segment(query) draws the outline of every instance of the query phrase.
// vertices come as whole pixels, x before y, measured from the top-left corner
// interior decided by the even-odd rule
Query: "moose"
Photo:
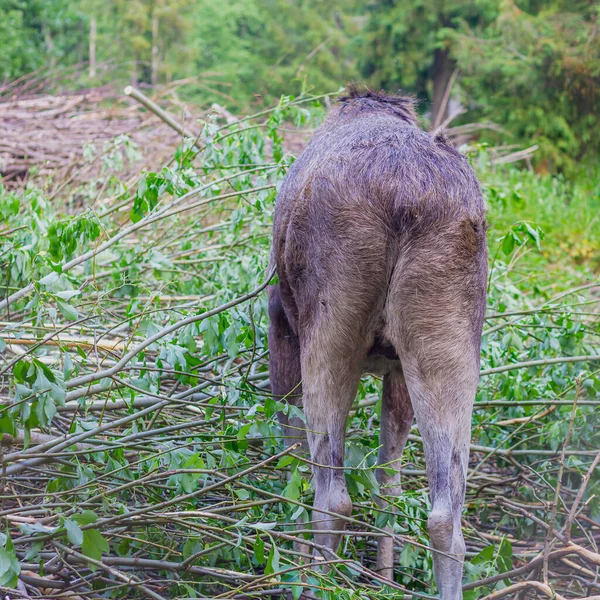
[[[473,406],[479,375],[480,344],[486,303],[487,261],[485,210],[479,183],[466,158],[451,145],[443,133],[426,133],[419,127],[413,99],[351,85],[331,110],[303,153],[293,164],[279,190],[275,207],[271,261],[277,269],[278,282],[269,287],[269,318],[270,378],[273,393],[304,408],[305,423],[296,417],[279,416],[285,437],[294,440],[305,430],[311,456],[314,489],[313,526],[315,544],[325,558],[335,557],[352,503],[346,487],[343,467],[346,423],[362,374],[369,373],[383,378],[377,477],[382,497],[392,498],[401,495],[399,462],[415,416],[423,442],[431,504],[427,525],[433,551],[435,580],[442,600],[462,600],[461,584],[465,547],[461,529],[461,513],[464,502]],[[382,537],[378,546],[377,569],[382,576],[393,580],[394,550],[392,537]]]

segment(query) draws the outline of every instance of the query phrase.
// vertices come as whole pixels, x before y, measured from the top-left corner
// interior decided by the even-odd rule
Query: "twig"
[[[579,490],[571,508],[563,529],[563,532],[567,540],[571,540],[571,531],[573,522],[577,514],[578,509],[586,490],[591,477],[600,461],[600,451],[599,451],[592,462],[581,483]]]
[[[577,403],[581,388],[581,378],[579,378],[570,418],[568,430],[563,444],[559,461],[559,469],[557,477],[557,481],[554,499],[552,505],[552,509],[550,521],[545,542],[544,557],[542,573],[544,583],[548,584],[548,559],[553,539],[554,528],[559,500],[566,453],[566,449],[570,441],[577,410]]]
[[[133,587],[137,587],[147,595],[155,600],[166,600],[164,597],[151,590],[140,582],[135,576],[128,576],[104,563],[106,562],[88,557],[58,542],[54,541],[54,545],[64,553],[85,564],[92,564],[101,569],[109,573],[115,577]]]
[[[566,600],[565,598],[554,591],[549,585],[535,581],[526,581],[515,584],[494,592],[480,599],[481,600],[496,600],[508,596],[515,598],[514,594],[525,589],[532,588],[544,594],[552,600]]]
[[[541,359],[509,364],[498,367],[482,370],[479,376],[485,376],[504,372],[512,370],[539,366],[543,366],[555,364],[583,362],[600,361],[600,355],[596,354],[597,355],[587,355],[571,357],[561,357],[545,359]]]
[[[131,86],[127,86],[124,90],[124,94],[133,98],[152,112],[179,134],[184,137],[192,139],[196,139],[197,135],[192,133],[177,122],[174,118],[161,108],[153,101],[143,94],[142,92]]]

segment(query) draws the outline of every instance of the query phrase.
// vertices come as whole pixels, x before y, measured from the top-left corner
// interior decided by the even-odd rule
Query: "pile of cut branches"
[[[319,98],[283,98],[278,107],[233,123],[207,114],[198,138],[184,140],[171,159],[126,187],[107,176],[101,202],[72,216],[64,205],[83,187],[73,181],[49,202],[46,193],[33,185],[0,193],[0,290],[0,420],[2,463],[0,494],[0,584],[11,598],[231,598],[298,597],[309,587],[319,598],[432,598],[434,590],[427,532],[427,489],[421,437],[413,430],[401,466],[405,492],[393,501],[399,514],[380,509],[375,475],[381,391],[377,378],[365,378],[349,422],[345,477],[355,506],[340,554],[326,574],[312,554],[310,463],[297,446],[284,444],[276,417],[279,410],[297,411],[269,393],[265,287],[274,274],[268,272],[269,236],[276,188],[290,163],[282,147],[283,127],[313,128],[324,115]],[[464,526],[468,553],[464,582],[465,598],[592,598],[599,595],[598,406],[600,402],[598,280],[530,284],[536,266],[522,267],[528,256],[537,252],[541,233],[533,224],[520,222],[506,231],[491,230],[490,303],[482,353],[481,385],[476,404]],[[390,525],[399,548],[395,582],[384,581],[375,571],[375,542]],[[491,214],[501,209],[500,191],[491,184],[485,187]],[[505,195],[528,193],[522,183],[505,183]]]
[[[121,92],[107,86],[74,92],[44,93],[52,83],[34,78],[0,85],[0,174],[6,184],[14,185],[34,175],[40,181],[48,182],[49,177],[55,186],[66,183],[80,185],[91,181],[106,173],[107,159],[112,158],[110,172],[125,181],[136,175],[142,167],[158,166],[167,159],[182,140],[181,135],[168,126],[152,112],[144,110],[138,103],[123,96]],[[192,119],[190,113],[180,109],[174,86],[161,90],[162,101],[175,112],[175,117],[184,125]],[[140,155],[135,149],[143,149],[143,163]],[[118,164],[114,156],[119,155]]]

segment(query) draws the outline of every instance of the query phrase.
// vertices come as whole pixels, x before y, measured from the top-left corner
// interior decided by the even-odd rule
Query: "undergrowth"
[[[292,410],[268,392],[266,299],[270,233],[276,190],[293,158],[284,153],[282,129],[290,123],[305,128],[321,121],[323,110],[317,98],[284,98],[272,112],[229,126],[208,120],[198,141],[186,140],[168,165],[158,172],[142,173],[136,187],[128,190],[113,176],[100,199],[73,213],[72,199],[83,191],[68,188],[50,199],[46,185],[30,183],[18,190],[0,189],[0,287],[4,300],[0,336],[2,478],[0,514],[7,524],[0,538],[0,585],[14,589],[19,576],[31,593],[45,588],[86,597],[220,598],[261,597],[289,591],[295,599],[309,585],[319,598],[382,597],[429,597],[435,592],[426,529],[428,502],[421,440],[415,428],[403,457],[404,495],[395,501],[399,516],[379,509],[374,469],[378,446],[381,385],[375,377],[364,378],[348,427],[346,478],[355,507],[338,563],[326,575],[293,549],[294,535],[310,543],[311,469],[298,450],[285,448],[276,418],[277,410]],[[519,575],[492,578],[525,563],[562,538],[547,534],[548,528],[593,549],[600,533],[600,477],[593,470],[570,525],[568,516],[599,446],[600,361],[595,359],[599,342],[600,198],[598,175],[583,181],[568,181],[511,167],[493,168],[483,147],[468,150],[483,184],[488,209],[490,258],[489,303],[482,349],[482,377],[475,408],[464,528],[468,553],[465,575],[465,599],[480,598],[519,580]],[[373,574],[376,538],[388,524],[393,526],[400,549],[395,582],[389,585]],[[550,563],[550,583],[559,593],[581,598],[600,586],[582,570],[568,576]],[[89,182],[84,198],[92,198],[100,182]]]

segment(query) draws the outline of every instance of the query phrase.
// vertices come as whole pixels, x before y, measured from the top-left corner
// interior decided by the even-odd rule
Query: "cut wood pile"
[[[136,175],[142,165],[136,150],[143,149],[143,167],[152,168],[172,156],[173,150],[182,140],[181,134],[176,132],[151,111],[147,111],[136,101],[123,95],[122,91],[108,86],[75,92],[47,93],[50,83],[39,79],[31,78],[23,81],[0,84],[0,175],[6,185],[17,185],[32,176],[41,177],[51,176],[56,188],[66,181],[78,183],[88,182],[100,176],[105,168],[107,160],[119,156],[121,179],[127,180]],[[176,116],[181,127],[196,136],[200,129],[194,117],[176,95],[177,84],[162,90],[160,94],[161,104]],[[490,150],[491,161],[499,164],[529,159],[538,146],[522,150],[514,146],[499,146]],[[499,129],[492,124],[468,124],[446,129],[446,135],[457,146],[469,143],[482,128]],[[312,131],[298,131],[287,134],[286,149],[297,155],[305,146]],[[209,112],[230,124],[236,121],[236,117],[220,106],[214,104]]]
[[[90,89],[75,93],[47,94],[40,85],[0,85],[0,173],[5,183],[14,185],[33,175],[38,177],[51,176],[56,184],[66,180],[81,182],[89,181],[101,175],[107,156],[113,159],[120,154],[122,163],[121,175],[124,180],[139,172],[141,163],[137,159],[136,148],[144,148],[144,166],[153,165],[172,155],[174,147],[181,142],[181,137],[151,112],[145,112],[137,102],[124,96],[122,91],[106,87]],[[191,121],[191,115],[171,100],[167,103],[171,111],[183,121]]]

